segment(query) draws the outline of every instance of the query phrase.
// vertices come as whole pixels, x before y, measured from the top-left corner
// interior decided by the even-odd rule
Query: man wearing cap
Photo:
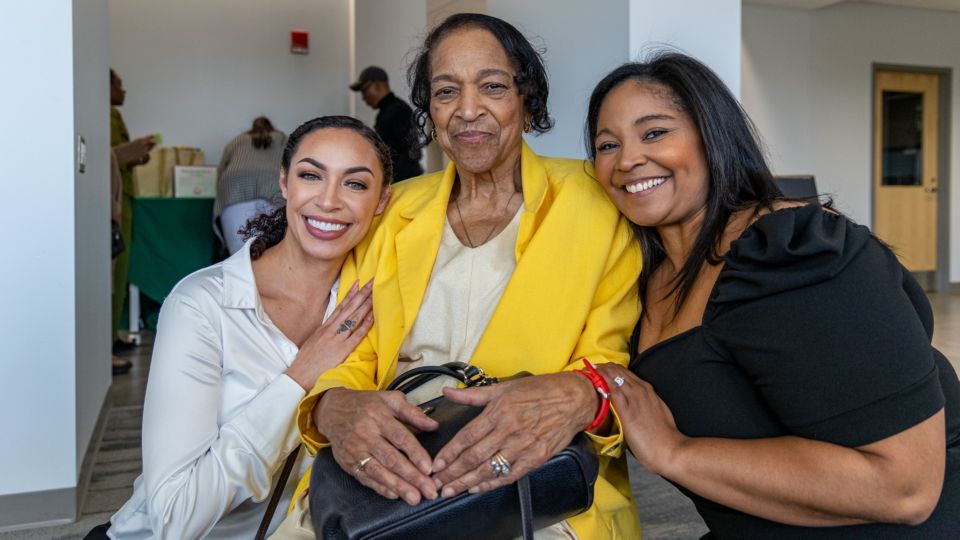
[[[421,155],[420,144],[414,128],[414,119],[412,110],[408,104],[394,95],[390,88],[387,74],[381,67],[369,66],[360,73],[357,81],[350,85],[351,90],[360,92],[363,100],[370,107],[378,110],[374,128],[390,149],[393,162],[394,182],[423,174],[423,170],[419,162]]]

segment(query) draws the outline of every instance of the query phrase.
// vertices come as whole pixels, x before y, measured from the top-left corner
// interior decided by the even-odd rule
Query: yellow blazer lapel
[[[549,185],[543,161],[531,149],[523,140],[521,156],[521,175],[525,212],[521,217],[515,249],[515,259],[518,263],[520,258],[549,208],[548,191]]]
[[[446,217],[446,209],[455,176],[455,169],[452,162],[445,171],[436,191],[426,193],[407,208],[401,211],[401,216],[411,220],[395,237],[395,246],[397,257],[397,277],[403,308],[404,336],[413,324],[425,293],[438,252]]]

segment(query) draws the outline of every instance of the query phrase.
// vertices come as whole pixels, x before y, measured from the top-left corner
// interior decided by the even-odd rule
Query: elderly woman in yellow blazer
[[[343,365],[327,372],[299,407],[298,422],[303,440],[312,450],[331,443],[336,461],[359,481],[382,495],[416,504],[424,498],[448,497],[467,490],[482,491],[515,481],[547,460],[596,418],[600,399],[590,379],[575,372],[584,362],[626,364],[628,335],[639,314],[636,283],[641,259],[630,229],[579,161],[538,157],[523,143],[523,132],[549,130],[546,75],[540,57],[516,29],[504,21],[480,14],[453,15],[431,32],[411,69],[412,97],[423,126],[427,115],[435,127],[431,134],[453,162],[443,171],[399,184],[375,234],[357,250],[360,278],[374,277],[374,329]],[[536,376],[478,389],[442,390],[449,399],[486,408],[432,459],[403,425],[435,430],[436,424],[398,393],[381,391],[401,372],[420,365],[467,361],[498,377],[526,370]],[[593,506],[584,513],[538,533],[538,538],[638,538],[639,527],[628,484],[619,424],[612,415],[605,424],[590,434],[602,459]],[[509,473],[495,470],[489,462],[497,455],[509,463]]]

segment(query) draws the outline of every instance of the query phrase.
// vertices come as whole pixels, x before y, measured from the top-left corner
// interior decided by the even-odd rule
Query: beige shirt
[[[428,365],[439,365],[453,361],[468,363],[483,333],[495,310],[516,266],[515,248],[523,204],[507,226],[495,237],[483,245],[473,248],[463,245],[448,222],[444,223],[441,241],[431,276],[418,315],[400,351],[397,375],[413,368]],[[453,385],[454,381],[439,377],[408,394],[408,401],[417,404],[439,396],[443,387]]]

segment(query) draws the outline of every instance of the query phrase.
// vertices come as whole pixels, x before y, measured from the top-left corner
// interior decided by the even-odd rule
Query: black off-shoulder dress
[[[806,528],[780,524],[731,509],[677,486],[694,504],[715,538],[917,539],[960,538],[960,383],[948,360],[930,345],[934,325],[931,309],[924,292],[891,252],[864,227],[812,205],[778,210],[760,218],[732,243],[704,313],[701,325],[655,345],[638,355],[639,322],[631,341],[631,371],[652,384],[673,413],[679,430],[688,436],[748,439],[795,435],[854,448],[889,437],[923,421],[945,406],[947,459],[945,483],[939,503],[930,520],[917,527],[878,524],[825,528]]]

